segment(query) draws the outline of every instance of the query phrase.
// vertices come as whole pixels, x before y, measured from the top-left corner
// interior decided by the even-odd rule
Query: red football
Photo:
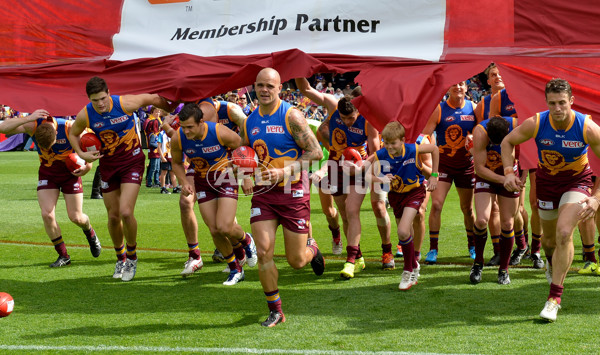
[[[14,301],[11,295],[7,293],[3,292],[0,292],[0,317],[6,317],[12,313],[14,306]]]
[[[343,150],[342,154],[344,160],[347,160],[356,164],[358,164],[362,163],[362,158],[359,152],[355,149],[351,147],[347,147]]]
[[[87,152],[96,151],[100,151],[101,149],[101,142],[98,137],[94,134],[90,132],[89,132],[80,137],[80,146],[83,151]]]
[[[176,130],[178,130],[180,127],[180,123],[178,115],[176,115],[172,123],[171,122],[171,127]]]
[[[245,146],[240,146],[232,152],[232,159],[233,163],[239,167],[246,168],[256,168],[258,165],[258,157],[255,151],[251,147]]]
[[[67,167],[70,171],[74,171],[86,165],[86,162],[75,153],[73,152],[74,153],[70,153],[65,161],[65,163]]]

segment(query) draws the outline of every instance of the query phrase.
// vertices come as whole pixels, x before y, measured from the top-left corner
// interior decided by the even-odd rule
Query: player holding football
[[[371,164],[369,176],[375,182],[389,184],[389,190],[388,197],[396,218],[398,238],[404,252],[404,267],[401,281],[399,285],[399,290],[407,290],[418,283],[420,267],[416,257],[413,239],[414,232],[413,222],[423,203],[427,190],[432,191],[436,188],[438,177],[439,152],[436,145],[430,144],[411,144],[405,143],[405,128],[398,122],[389,122],[381,132],[385,146],[367,159]],[[431,153],[432,161],[432,169],[426,189],[424,183],[425,178],[422,172],[423,168],[418,155]]]
[[[64,119],[51,117],[47,111],[42,109],[36,111],[24,118],[15,118],[6,120],[0,124],[0,133],[10,134],[25,133],[33,137],[39,154],[40,164],[37,194],[45,229],[59,256],[49,267],[60,267],[71,264],[71,260],[62,237],[61,230],[55,218],[55,210],[60,191],[62,191],[69,219],[82,229],[88,241],[93,257],[98,257],[101,252],[101,245],[95,231],[92,227],[88,216],[82,212],[83,194],[83,187],[81,177],[87,173],[92,167],[92,163],[87,163],[82,167],[72,171],[64,163],[73,150],[67,138],[72,122]]]
[[[339,100],[332,95],[319,92],[310,86],[306,78],[296,78],[296,85],[303,94],[318,104],[326,106],[331,114],[321,125],[318,131],[322,137],[328,137],[330,150],[328,168],[328,178],[329,190],[333,196],[341,217],[343,229],[347,239],[347,258],[343,268],[340,273],[340,277],[347,279],[353,278],[355,273],[362,271],[365,267],[364,259],[360,247],[361,232],[360,209],[366,193],[366,186],[364,176],[355,166],[342,167],[340,163],[344,150],[348,147],[356,149],[363,159],[367,159],[367,147],[369,152],[376,152],[379,148],[379,133],[359,112],[351,102],[353,96],[347,96]],[[370,195],[372,208],[376,218],[378,228],[382,242],[382,268],[386,270],[394,269],[395,265],[390,236],[390,221],[385,205],[385,195],[373,191]],[[325,174],[318,174],[313,175],[313,181],[317,180]]]
[[[235,222],[235,213],[237,209],[238,187],[234,175],[229,168],[228,149],[234,149],[240,146],[242,140],[236,133],[219,123],[202,121],[203,112],[196,103],[187,103],[179,113],[180,129],[173,134],[172,143],[173,169],[179,180],[183,182],[181,193],[186,196],[195,193],[204,223],[208,226],[214,243],[222,254],[228,264],[230,273],[223,285],[233,285],[244,280],[244,271],[242,266],[246,261],[246,254],[242,245],[249,245],[253,251],[252,256],[257,259],[251,235],[244,232],[240,225]],[[186,177],[186,172],[183,165],[183,153],[190,159],[195,173],[193,186]],[[240,245],[234,248],[231,244]]]
[[[316,138],[301,112],[279,98],[282,87],[279,73],[271,68],[264,68],[257,74],[255,88],[259,102],[259,108],[252,112],[242,128],[243,145],[249,145],[258,153],[259,164],[264,167],[256,176],[257,185],[252,188],[251,180],[245,178],[243,188],[246,194],[253,192],[251,215],[251,225],[258,252],[259,277],[271,313],[261,325],[272,328],[285,320],[278,291],[278,272],[273,259],[277,227],[282,224],[286,258],[291,267],[298,269],[310,263],[316,275],[323,274],[325,265],[323,257],[314,239],[308,237],[310,218],[310,202],[308,178],[305,169],[314,161],[318,161],[324,156]]]
[[[108,228],[117,256],[117,260],[113,277],[128,281],[134,278],[137,268],[137,221],[134,215],[135,205],[143,177],[145,158],[141,147],[138,130],[132,113],[143,106],[153,105],[170,112],[172,109],[166,99],[156,94],[122,95],[110,95],[107,84],[102,78],[93,77],[86,83],[86,92],[90,102],[78,114],[68,136],[70,142],[77,154],[86,161],[91,162],[99,159],[99,166],[101,177],[101,187],[108,216]],[[87,128],[91,129],[102,142],[102,151],[85,152],[81,149],[79,135]]]

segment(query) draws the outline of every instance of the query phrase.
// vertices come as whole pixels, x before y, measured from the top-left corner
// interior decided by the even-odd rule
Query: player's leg
[[[495,197],[492,204],[492,208],[488,225],[488,230],[492,240],[493,250],[494,255],[492,257],[485,266],[498,266],[500,258],[500,240],[501,236],[500,215],[498,204]]]
[[[419,269],[418,264],[416,260],[414,252],[413,232],[413,221],[419,210],[408,207],[403,207],[401,218],[396,218],[397,226],[397,233],[399,241],[405,253],[402,277],[399,287],[400,290],[407,290],[418,283]]]
[[[252,233],[257,247],[258,265],[258,272],[261,285],[266,298],[270,313],[268,317],[261,325],[268,327],[273,327],[282,322],[285,322],[285,317],[282,310],[282,303],[279,295],[278,284],[278,272],[273,259],[274,253],[276,231],[278,226],[278,221],[274,219],[253,222],[251,225]]]
[[[481,280],[481,276],[483,268],[484,258],[484,251],[487,240],[487,229],[491,214],[492,208],[496,195],[488,192],[481,191],[477,191],[474,195],[475,208],[476,216],[474,224],[475,252],[476,252],[476,256],[470,272],[470,281],[475,284],[479,283]]]
[[[451,186],[451,182],[439,181],[435,190],[431,192],[431,199],[432,203],[428,221],[429,229],[429,236],[430,244],[429,251],[426,255],[425,262],[431,264],[436,263],[438,254],[438,243],[439,233],[441,226],[441,214],[444,203]]]
[[[322,210],[326,218],[328,225],[329,230],[331,231],[332,237],[332,253],[335,255],[341,255],[343,250],[343,244],[341,239],[339,219],[339,215],[338,211],[334,206],[334,200],[332,195],[325,193],[322,189],[318,188],[319,198]]]
[[[179,204],[180,212],[180,218],[184,235],[186,239],[188,250],[188,259],[184,265],[184,269],[181,273],[184,277],[193,273],[201,268],[203,264],[199,247],[198,238],[198,225],[196,215],[194,211],[194,205],[196,201],[196,194],[194,184],[194,175],[187,175],[186,178],[191,186],[194,187],[194,191],[189,195],[180,194]],[[222,258],[219,262],[223,262]]]
[[[345,212],[348,223],[347,244],[346,248],[347,252],[347,258],[343,269],[340,273],[340,277],[347,279],[353,278],[355,273],[357,264],[356,260],[360,259],[362,261],[360,267],[362,268],[364,264],[364,258],[362,259],[362,254],[360,248],[361,229],[360,212],[360,208],[365,196],[364,194],[356,191],[356,189],[350,189],[345,200]]]
[[[93,257],[98,257],[101,252],[101,245],[95,231],[92,227],[89,217],[82,212],[83,197],[83,193],[77,193],[71,194],[67,193],[63,193],[64,198],[69,219],[75,224],[81,228],[90,247],[90,251]]]
[[[530,229],[532,239],[531,242],[531,253],[532,255],[536,254],[541,260],[541,251],[543,235],[543,230],[537,203],[536,171],[533,169],[529,170],[529,174],[530,188],[528,197],[529,197],[528,201],[531,209],[531,213],[529,217],[530,223],[531,228]]]
[[[375,218],[379,234],[381,239],[382,255],[382,269],[387,270],[393,270],[395,267],[394,256],[392,253],[392,245],[390,235],[391,226],[389,217],[386,206],[386,196],[385,192],[377,191],[371,187],[370,199],[371,205]]]
[[[120,187],[119,212],[122,221],[123,229],[123,234],[126,242],[127,256],[127,260],[123,270],[122,281],[128,281],[132,280],[136,273],[137,267],[137,232],[138,226],[137,221],[134,215],[135,206],[139,192],[140,185],[135,183],[122,183]]]
[[[460,207],[463,215],[463,219],[468,241],[468,248],[470,256],[473,260],[475,257],[475,249],[473,231],[474,223],[473,200],[473,188],[466,188],[455,186],[459,197]]]
[[[49,266],[51,267],[59,267],[71,264],[70,263],[70,256],[69,256],[64,242],[62,236],[61,230],[56,220],[55,214],[55,210],[59,194],[59,188],[54,189],[38,189],[37,193],[38,201],[41,211],[41,215],[46,232],[53,244],[55,249],[58,254],[58,257],[56,261]]]
[[[427,210],[427,205],[429,201],[431,192],[427,191],[423,202],[420,207],[418,212],[413,221],[413,226],[414,234],[413,238],[414,242],[415,256],[417,261],[420,261],[421,257],[421,249],[425,234],[426,231],[425,218]],[[398,256],[404,256],[402,255],[395,255]]]
[[[583,249],[584,255],[584,259],[585,263],[583,268],[578,271],[579,274],[590,275],[595,275],[598,267],[597,260],[595,254],[595,231],[596,227],[593,219],[587,219],[587,220],[579,222],[578,227],[580,233]]]
[[[522,219],[518,213],[519,203],[519,197],[508,197],[499,195],[497,198],[500,212],[500,216],[502,235],[500,243],[500,263],[498,273],[498,284],[510,284],[510,279],[508,275],[508,267],[510,262],[511,254],[514,242],[514,231],[517,229],[522,229]],[[516,219],[518,222],[514,223]]]

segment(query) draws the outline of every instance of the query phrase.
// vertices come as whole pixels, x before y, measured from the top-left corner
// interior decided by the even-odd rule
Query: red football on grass
[[[6,317],[12,313],[14,306],[14,301],[11,295],[7,293],[3,292],[0,292],[0,317]]]
[[[68,169],[72,172],[76,170],[85,166],[86,162],[75,153],[73,152],[74,153],[70,153],[65,161],[65,163]]]
[[[342,154],[344,160],[347,160],[356,164],[362,164],[362,158],[359,152],[355,149],[351,147],[347,147],[343,150]]]
[[[101,142],[98,137],[94,134],[90,132],[89,132],[80,137],[80,146],[82,150],[86,152],[99,151],[101,150]]]
[[[251,147],[245,146],[240,146],[232,152],[232,159],[233,163],[239,167],[246,168],[256,168],[258,165],[258,157],[255,151]]]

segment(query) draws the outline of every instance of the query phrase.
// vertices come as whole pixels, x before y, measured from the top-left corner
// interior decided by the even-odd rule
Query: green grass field
[[[325,354],[342,353],[470,353],[493,354],[600,353],[596,326],[600,311],[599,292],[600,277],[579,276],[575,270],[582,266],[579,234],[575,235],[576,260],[566,280],[561,312],[557,322],[549,324],[537,320],[549,290],[543,271],[531,269],[531,261],[510,270],[512,284],[505,286],[496,284],[496,268],[485,268],[482,283],[475,286],[469,283],[470,267],[462,218],[455,191],[451,191],[443,213],[439,265],[422,265],[420,283],[407,292],[398,291],[402,260],[396,258],[397,270],[380,271],[381,248],[374,217],[367,202],[363,205],[362,220],[363,224],[362,249],[367,261],[367,269],[348,282],[338,278],[345,259],[332,256],[329,232],[316,193],[313,197],[312,219],[315,236],[326,258],[326,273],[320,277],[315,276],[309,266],[295,271],[285,263],[281,233],[277,245],[280,293],[287,322],[269,330],[260,326],[268,312],[256,268],[246,268],[246,281],[232,287],[222,286],[227,275],[221,272],[224,265],[211,262],[213,246],[206,227],[200,222],[200,241],[205,267],[190,278],[182,279],[179,274],[187,257],[186,244],[179,218],[178,195],[160,195],[159,190],[142,187],[136,210],[139,225],[138,246],[139,265],[135,279],[128,283],[112,279],[115,258],[106,227],[106,213],[102,201],[89,199],[93,173],[84,178],[84,212],[88,214],[104,245],[102,256],[92,259],[81,230],[69,222],[62,198],[58,203],[57,218],[72,259],[72,266],[52,270],[47,266],[57,258],[43,227],[36,198],[38,156],[32,152],[0,152],[0,291],[8,292],[15,298],[15,311],[8,317],[0,319],[0,353],[81,353],[92,352],[117,353],[192,352]],[[249,198],[240,198],[237,216],[243,227],[249,230]],[[491,241],[487,241],[486,260],[491,256]],[[428,240],[422,249],[428,250]]]

